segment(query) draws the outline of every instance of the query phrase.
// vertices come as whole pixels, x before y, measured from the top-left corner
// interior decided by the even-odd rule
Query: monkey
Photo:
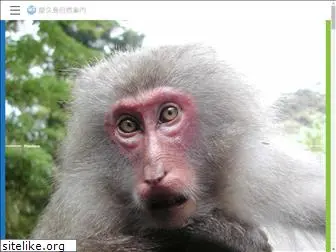
[[[142,252],[179,251],[222,251],[255,252],[277,250],[277,244],[270,244],[269,236],[274,233],[277,238],[281,233],[291,235],[292,229],[316,237],[323,237],[325,232],[324,173],[320,160],[311,153],[284,143],[280,130],[271,127],[270,117],[263,109],[254,88],[242,80],[237,72],[218,56],[214,48],[200,44],[170,45],[122,52],[79,70],[76,76],[66,137],[60,151],[61,164],[55,180],[56,188],[31,237],[35,239],[77,239],[77,251]]]

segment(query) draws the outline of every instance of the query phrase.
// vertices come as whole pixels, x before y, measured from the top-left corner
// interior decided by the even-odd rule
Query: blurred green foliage
[[[12,145],[6,148],[6,233],[7,238],[26,238],[34,226],[39,215],[47,203],[52,187],[52,179],[53,169],[57,163],[57,148],[65,133],[65,122],[68,114],[63,105],[69,98],[71,69],[77,68],[87,65],[90,61],[98,59],[117,50],[140,47],[142,43],[144,36],[124,27],[118,21],[51,21],[31,22],[7,21],[6,27],[6,145]],[[37,145],[41,148],[23,147],[23,144]]]
[[[275,103],[274,106],[276,109],[278,121],[282,125],[284,130],[290,137],[307,146],[312,152],[325,152],[325,94],[308,89],[300,89],[295,92],[282,94]]]
[[[311,151],[316,152],[321,152],[325,153],[325,120],[323,116],[323,118],[319,117],[320,118],[315,119],[312,124],[311,127],[302,127],[299,134],[299,142],[300,142],[306,145]]]

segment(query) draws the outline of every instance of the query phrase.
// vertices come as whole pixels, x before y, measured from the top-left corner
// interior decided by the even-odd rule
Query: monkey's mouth
[[[151,211],[155,211],[169,209],[171,208],[180,206],[187,202],[188,198],[182,195],[178,195],[176,196],[172,196],[159,198],[157,197],[150,199],[147,203],[148,209]]]

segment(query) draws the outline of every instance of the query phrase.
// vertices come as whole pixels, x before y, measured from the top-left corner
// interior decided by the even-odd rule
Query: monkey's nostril
[[[159,182],[163,179],[163,175],[162,177],[153,178],[149,179],[145,179],[145,183],[149,184],[150,185],[155,185],[159,183],[161,183]]]
[[[154,174],[153,174],[150,176],[149,176],[144,180],[145,182],[146,183],[153,186],[154,185],[155,185],[159,184],[162,180],[167,174],[167,172],[166,171],[162,171],[162,172]]]

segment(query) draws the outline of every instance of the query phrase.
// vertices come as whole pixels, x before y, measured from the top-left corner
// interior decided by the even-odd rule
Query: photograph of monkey
[[[302,88],[296,92],[283,97],[270,106],[265,106],[262,93],[241,75],[215,46],[204,43],[172,43],[144,46],[147,35],[122,25],[121,21],[7,21],[7,81],[7,144],[23,144],[22,148],[6,148],[7,185],[7,238],[56,239],[76,239],[78,252],[96,252],[226,251],[233,252],[307,251],[325,251],[325,176],[323,127],[324,129],[324,94]],[[310,125],[305,140],[297,141],[301,125]],[[323,50],[316,45],[312,51],[324,54]],[[106,36],[118,30],[118,36]],[[321,64],[313,61],[312,66]]]

